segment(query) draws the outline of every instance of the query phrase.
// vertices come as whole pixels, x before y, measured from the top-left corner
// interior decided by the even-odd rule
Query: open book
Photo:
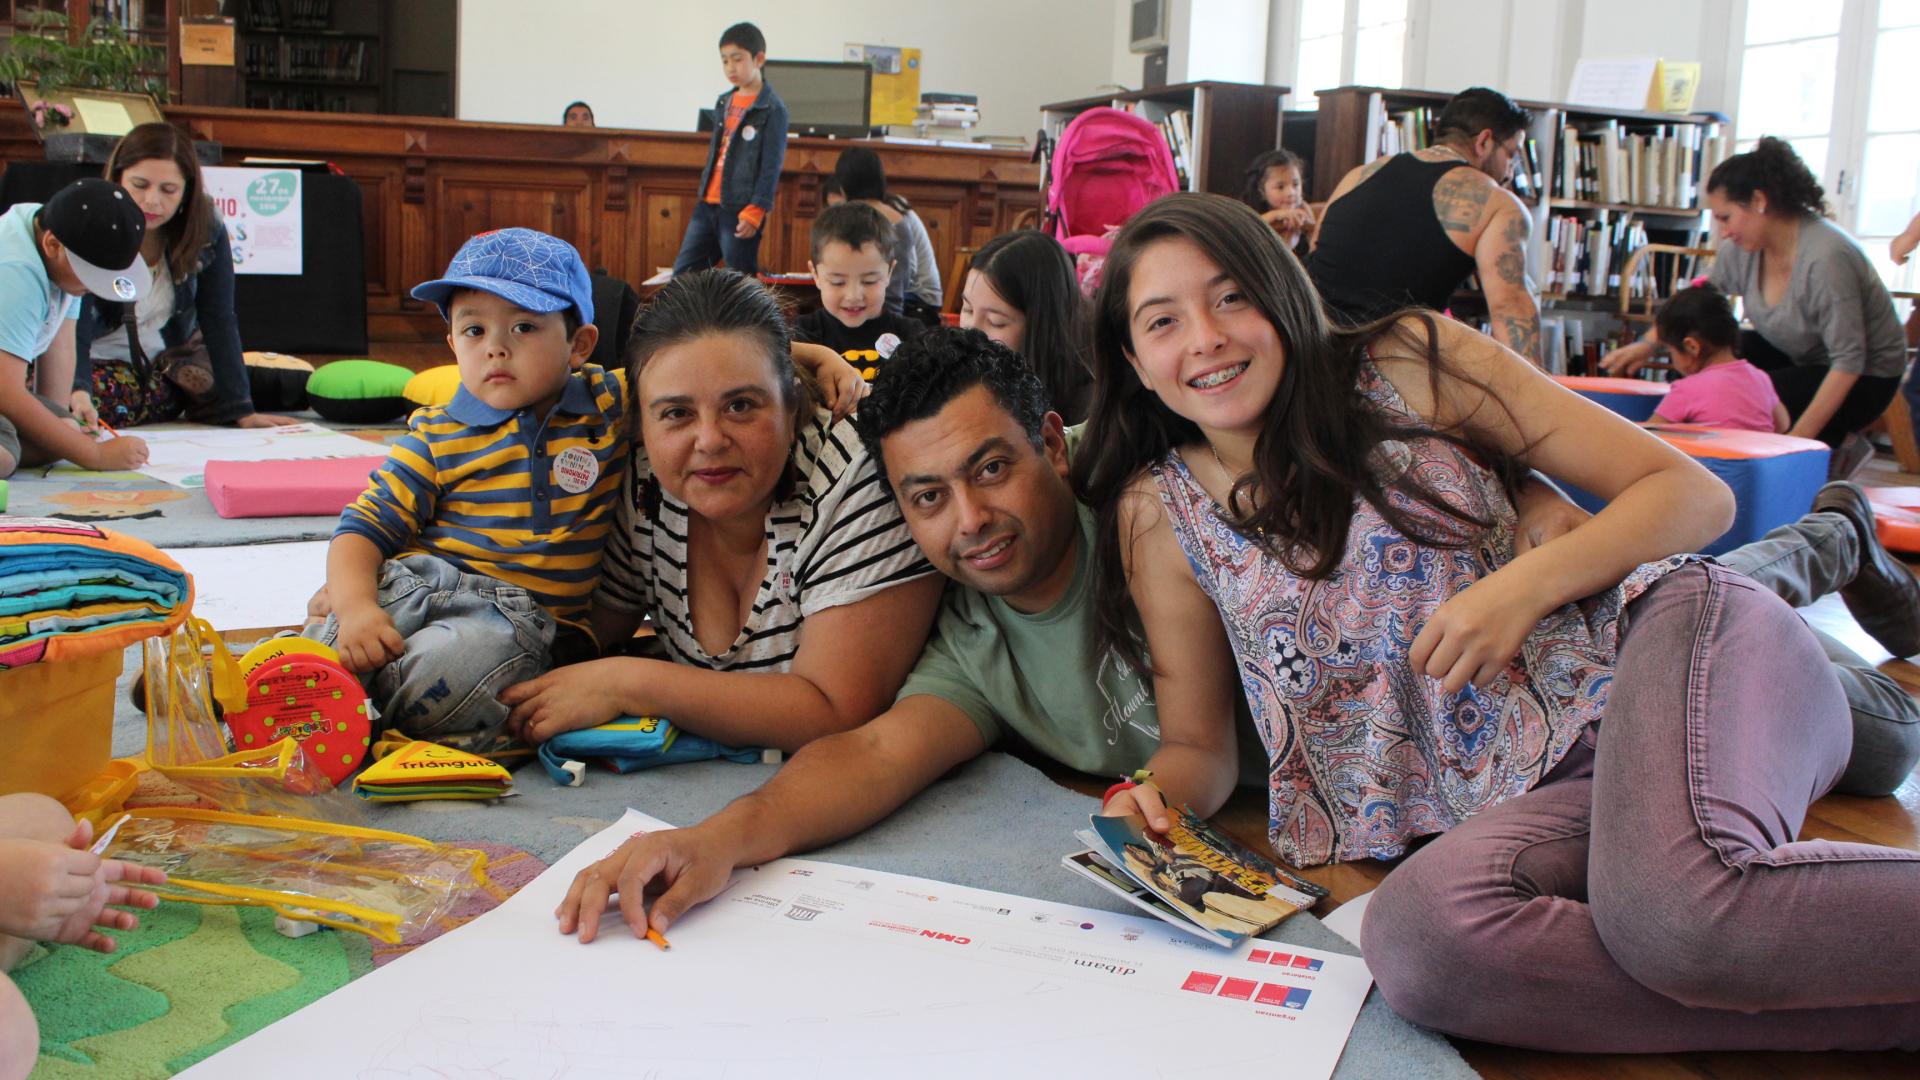
[[[1223,835],[1185,808],[1175,811],[1173,828],[1166,834],[1153,832],[1139,816],[1092,816],[1092,829],[1075,833],[1090,849],[1063,856],[1063,865],[1181,929],[1228,948],[1259,935],[1297,911],[1310,908],[1329,891],[1288,872]]]

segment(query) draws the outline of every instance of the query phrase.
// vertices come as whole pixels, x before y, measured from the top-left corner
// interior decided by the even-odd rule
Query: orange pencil
[[[645,934],[646,939],[654,943],[660,950],[664,951],[669,950],[671,946],[667,939],[657,931],[649,927]]]

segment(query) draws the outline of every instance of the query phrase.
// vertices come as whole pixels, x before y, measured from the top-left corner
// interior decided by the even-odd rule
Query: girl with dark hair
[[[849,420],[837,420],[796,372],[787,323],[777,300],[755,280],[724,269],[677,275],[642,312],[633,329],[628,378],[639,434],[593,604],[593,637],[606,648],[618,647],[650,616],[666,660],[616,656],[562,668],[503,692],[512,731],[533,742],[626,715],[655,715],[726,745],[795,749],[816,737],[858,726],[888,706],[919,655],[944,582],[920,554]]]
[[[1732,495],[1704,469],[1625,421],[1559,387],[1518,356],[1453,321],[1413,312],[1349,330],[1331,329],[1305,275],[1254,213],[1217,195],[1173,195],[1139,213],[1115,240],[1096,305],[1095,400],[1073,478],[1102,519],[1095,601],[1106,642],[1144,661],[1122,620],[1130,598],[1145,633],[1166,740],[1193,738],[1168,726],[1169,715],[1230,717],[1235,672],[1270,756],[1270,833],[1278,854],[1296,865],[1404,855],[1418,838],[1441,833],[1387,877],[1368,907],[1361,943],[1385,998],[1406,1017],[1459,1036],[1562,1050],[1667,1052],[1711,1048],[1920,1047],[1920,941],[1909,924],[1920,903],[1920,853],[1825,841],[1794,842],[1808,803],[1831,787],[1846,765],[1853,731],[1841,692],[1813,635],[1782,601],[1725,568],[1684,555],[1725,530]],[[1514,483],[1531,466],[1607,498],[1606,509],[1567,533],[1516,555]],[[1146,784],[1114,794],[1107,812],[1161,812],[1158,792]]]
[[[1077,284],[1073,260],[1053,237],[1038,230],[1025,229],[1002,234],[981,247],[972,260],[963,290],[959,320],[962,327],[976,328],[1024,356],[1048,391],[1050,406],[1070,426],[1084,421],[1090,375],[1081,343],[1084,302]]]
[[[1768,373],[1793,422],[1788,434],[1820,439],[1836,450],[1830,473],[1844,480],[1871,457],[1872,447],[1858,432],[1887,409],[1905,372],[1906,344],[1890,294],[1856,240],[1827,220],[1823,189],[1789,143],[1767,136],[1750,151],[1724,160],[1708,177],[1706,201],[1723,238],[1708,278],[1713,286],[1742,298],[1745,316],[1754,329],[1740,353]],[[1650,361],[1657,346],[1650,338],[1610,353],[1601,363],[1609,373],[1629,373]]]
[[[861,202],[876,208],[895,229],[894,268],[887,291],[887,313],[901,315],[909,298],[925,308],[939,309],[945,296],[938,265],[938,258],[923,220],[904,197],[889,192],[882,160],[874,150],[864,147],[852,147],[839,154],[826,196],[830,206],[845,201]]]
[[[1674,366],[1684,377],[1674,382],[1651,420],[1657,422],[1702,424],[1773,433],[1786,432],[1792,423],[1768,376],[1735,354],[1741,334],[1728,297],[1710,284],[1680,290],[1657,310],[1654,326],[1655,338],[1668,349]]]
[[[234,309],[234,266],[229,238],[205,189],[189,136],[168,124],[159,122],[137,126],[119,141],[108,160],[104,177],[121,184],[145,212],[148,229],[141,253],[153,272],[154,288],[131,306],[87,296],[76,326],[76,369],[71,408],[74,415],[90,426],[102,418],[115,428],[176,419],[259,427],[298,423],[292,418],[255,412]]]
[[[1296,154],[1283,148],[1276,148],[1257,157],[1246,169],[1242,200],[1259,214],[1282,238],[1288,248],[1297,252],[1310,247],[1318,223],[1304,196],[1304,161]]]

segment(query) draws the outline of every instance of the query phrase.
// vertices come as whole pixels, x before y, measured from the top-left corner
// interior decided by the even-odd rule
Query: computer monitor
[[[871,133],[871,67],[865,63],[768,60],[762,70],[763,77],[778,93],[788,107],[791,135],[863,137]]]

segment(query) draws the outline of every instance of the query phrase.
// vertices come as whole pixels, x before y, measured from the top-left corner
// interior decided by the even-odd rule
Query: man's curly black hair
[[[985,386],[1000,406],[1014,417],[1036,451],[1043,446],[1042,431],[1050,400],[1041,382],[1023,357],[976,329],[936,328],[901,346],[881,365],[870,394],[861,402],[853,422],[866,448],[886,477],[880,440],[907,424],[932,417],[953,400],[977,386]]]

